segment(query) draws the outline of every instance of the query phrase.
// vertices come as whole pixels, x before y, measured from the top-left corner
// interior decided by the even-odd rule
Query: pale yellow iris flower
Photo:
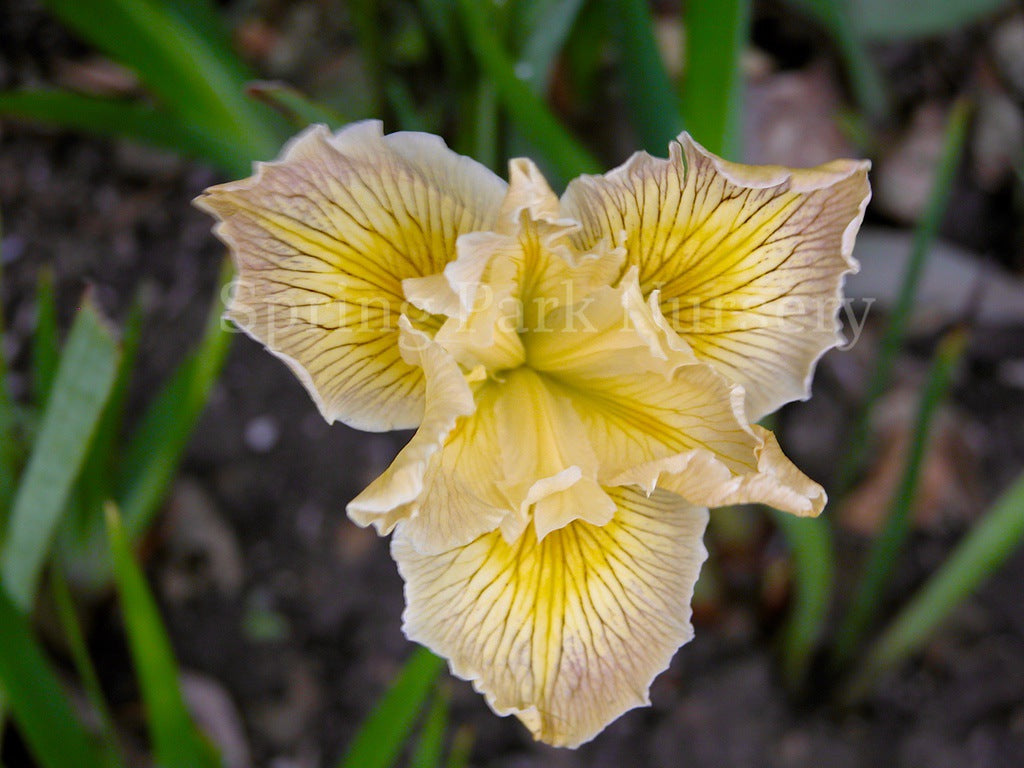
[[[209,188],[197,203],[221,219],[216,231],[233,252],[239,274],[227,316],[292,367],[326,419],[373,431],[419,428],[391,466],[347,507],[353,521],[392,535],[392,554],[406,583],[405,633],[449,660],[453,673],[474,683],[497,714],[518,716],[537,738],[554,745],[579,746],[628,709],[647,703],[650,683],[692,634],[689,603],[706,552],[702,540],[709,507],[757,501],[799,515],[818,515],[825,503],[824,490],[790,463],[771,434],[752,423],[787,402],[805,397],[817,358],[835,344],[843,275],[857,267],[850,255],[869,195],[866,163],[841,160],[808,170],[740,166],[710,155],[685,134],[672,143],[667,161],[641,153],[604,176],[580,176],[559,199],[529,160],[513,160],[508,184],[482,166],[452,152],[437,137],[416,133],[383,134],[379,122],[363,122],[334,134],[315,126],[291,142],[279,161],[260,165],[253,178]]]

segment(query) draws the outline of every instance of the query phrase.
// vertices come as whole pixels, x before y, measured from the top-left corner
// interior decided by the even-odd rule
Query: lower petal
[[[706,552],[702,539],[707,520],[707,509],[688,506],[676,495],[657,490],[650,498],[631,488],[607,489],[617,506],[614,518],[604,527],[577,520],[538,541],[532,526],[510,545],[497,530],[468,544],[438,555],[421,555],[400,526],[392,542],[392,553],[406,582],[405,633],[448,659],[454,674],[472,681],[498,715],[516,714],[538,739],[553,745],[574,747],[589,740],[623,712],[648,703],[649,683],[667,666],[676,649],[692,637],[690,599]]]

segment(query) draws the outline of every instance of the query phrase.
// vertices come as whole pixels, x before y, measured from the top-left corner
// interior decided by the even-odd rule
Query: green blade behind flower
[[[166,108],[188,125],[194,125],[237,144],[241,153],[249,160],[273,156],[281,139],[274,129],[273,115],[243,95],[244,84],[249,78],[246,68],[227,46],[216,41],[207,27],[197,23],[197,12],[178,13],[175,4],[148,0],[97,0],[91,3],[82,3],[75,0],[46,0],[46,6],[63,21],[99,48],[136,72]]]
[[[832,35],[844,59],[856,100],[869,117],[876,119],[884,118],[888,111],[888,98],[884,84],[864,41],[857,33],[851,8],[844,0],[788,0],[790,4],[816,18]]]
[[[643,148],[659,156],[664,153],[666,146],[681,132],[683,125],[677,93],[660,55],[649,5],[646,0],[604,0],[609,25],[613,35],[618,41],[628,104],[639,140]]]
[[[114,506],[110,505],[107,510],[107,526],[115,580],[120,600],[132,658],[146,710],[146,719],[157,763],[163,768],[220,768],[221,762],[216,751],[196,727],[184,702],[180,682],[180,676],[171,645],[154,598],[132,553],[127,533]]]
[[[848,704],[860,700],[885,673],[919,650],[928,639],[959,605],[1019,548],[1024,540],[1024,475],[1021,475],[956,547],[950,557],[892,622],[872,647],[844,693]]]
[[[444,664],[443,660],[422,647],[417,647],[407,661],[392,685],[379,700],[356,734],[338,768],[391,768],[407,742]]]
[[[937,235],[951,195],[953,183],[966,137],[971,108],[967,101],[962,99],[955,104],[947,122],[944,144],[937,168],[935,180],[924,214],[915,230],[912,250],[897,300],[881,341],[874,370],[871,377],[859,417],[854,420],[846,452],[840,465],[837,484],[839,494],[847,492],[852,486],[866,454],[873,407],[889,386],[896,360],[903,343],[916,294],[931,246]]]
[[[280,113],[296,127],[302,128],[315,123],[323,123],[335,131],[353,120],[342,115],[332,108],[317,101],[284,82],[259,80],[248,83],[246,87],[247,94],[270,106]]]
[[[695,139],[712,152],[739,161],[742,128],[743,82],[741,60],[748,38],[751,12],[749,0],[690,0],[686,6],[685,21],[687,34],[685,74],[682,91],[683,113],[687,129]]]
[[[135,430],[123,454],[116,496],[126,528],[134,540],[147,529],[173,478],[192,433],[222,368],[230,347],[231,335],[222,326],[222,307],[218,293],[209,311],[206,327],[198,349],[182,363],[151,402]],[[219,285],[226,285],[231,273],[230,263],[226,260],[223,265]]]
[[[887,514],[885,526],[873,544],[867,559],[857,590],[838,633],[834,648],[834,659],[840,666],[852,657],[876,615],[899,554],[910,532],[912,523],[911,517],[935,415],[946,396],[966,342],[966,332],[959,328],[946,336],[940,344],[927,379],[919,404],[917,417],[902,477]]]
[[[830,606],[834,577],[832,534],[828,521],[821,518],[798,518],[783,512],[772,510],[773,519],[785,538],[792,552],[794,575],[794,601],[781,637],[783,675],[789,690],[798,691],[803,683],[815,648],[820,637]]]
[[[503,104],[526,138],[533,142],[543,153],[549,165],[561,175],[564,181],[583,173],[600,173],[600,165],[561,124],[544,103],[516,73],[503,44],[488,20],[485,7],[474,0],[458,0],[460,15],[475,57],[484,73],[494,84]]]
[[[584,4],[584,0],[527,0],[511,4],[509,22],[518,53],[517,58],[520,73],[534,92],[542,96],[546,93],[556,59],[566,42],[577,16]]]
[[[412,751],[409,763],[409,768],[442,768],[441,764],[444,746],[444,740],[449,720],[449,695],[443,686],[436,689],[424,719],[423,725]]]
[[[5,587],[13,600],[24,610],[28,610],[33,602],[39,577],[48,556],[53,538],[73,484],[84,462],[89,445],[115,380],[119,350],[110,331],[94,306],[87,300],[77,315],[64,350],[36,441],[13,503],[6,539],[0,555],[0,569]]]
[[[98,720],[103,741],[107,749],[113,754],[121,755],[120,744],[113,718],[87,645],[86,637],[79,620],[72,595],[60,565],[55,563],[50,572],[50,594],[53,600],[53,606],[76,671],[90,705]],[[122,758],[119,762],[125,762]]]
[[[31,383],[33,400],[36,407],[42,410],[45,406],[51,392],[60,360],[60,343],[57,312],[52,272],[44,267],[38,278],[35,297],[36,323],[32,338],[31,367]]]
[[[3,343],[5,325],[2,295],[3,282],[2,277],[2,262],[0,262],[0,545],[3,542],[10,504],[15,492],[15,485],[20,453],[15,426],[16,420],[16,407],[9,388],[7,361]],[[2,715],[0,715],[0,732],[2,732]]]
[[[248,150],[227,138],[184,122],[163,110],[131,101],[93,96],[55,89],[29,90],[0,92],[0,115],[108,136],[125,138],[209,160],[225,172],[240,175],[248,172],[252,158]]]
[[[117,763],[109,756],[105,756],[74,714],[58,679],[32,635],[29,623],[19,607],[4,589],[0,588],[0,689],[6,693],[10,714],[34,758],[42,768],[109,768]]]

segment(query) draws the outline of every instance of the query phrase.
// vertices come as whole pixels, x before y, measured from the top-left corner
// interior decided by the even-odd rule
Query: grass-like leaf
[[[115,579],[132,658],[146,710],[146,719],[157,763],[162,768],[220,768],[221,762],[213,747],[198,730],[184,702],[180,684],[180,676],[171,645],[157,606],[139,566],[134,558],[126,531],[114,506],[110,505],[107,510],[107,525]]]
[[[2,295],[3,282],[2,277],[2,264],[0,264],[0,546],[4,538],[9,508],[15,492],[16,475],[18,470],[20,454],[15,426],[16,420],[15,413],[16,409],[9,387],[7,362],[3,342],[5,325]],[[2,716],[0,716],[0,732],[2,732]]]
[[[91,440],[115,379],[119,351],[110,331],[94,306],[87,300],[77,315],[62,356],[40,430],[14,500],[0,566],[4,584],[12,599],[25,611],[31,607],[40,575],[48,555],[55,532],[73,484],[82,466]]]
[[[790,4],[803,10],[818,20],[832,35],[844,59],[856,100],[869,117],[879,119],[885,116],[888,110],[888,98],[885,87],[877,68],[862,38],[858,33],[852,9],[844,0],[789,0]]]
[[[120,440],[131,381],[134,375],[142,329],[143,305],[141,298],[136,298],[124,323],[121,341],[121,357],[115,382],[99,423],[62,524],[58,532],[57,559],[77,589],[96,593],[110,585],[111,570],[103,510],[104,503],[113,497],[120,458]]]
[[[409,768],[442,768],[441,764],[444,747],[445,736],[449,721],[449,707],[448,694],[443,686],[436,690],[426,714],[421,730],[414,747],[409,762]]]
[[[390,688],[379,700],[356,734],[338,768],[391,768],[407,742],[429,696],[435,685],[435,681],[444,664],[442,660],[424,648],[417,647]]]
[[[163,105],[186,124],[193,125],[237,143],[241,155],[248,159],[272,156],[277,150],[280,138],[273,129],[273,115],[246,97],[242,91],[249,76],[241,62],[226,46],[215,44],[208,28],[196,25],[196,10],[186,13],[176,13],[174,3],[151,0],[96,0],[88,4],[75,0],[45,0],[49,9],[89,41],[136,72]]]
[[[1012,4],[1009,0],[943,0],[939,2],[921,2],[917,0],[846,0],[857,32],[863,38],[874,40],[895,40],[935,36],[967,26]]]
[[[617,39],[631,119],[643,148],[657,155],[663,155],[670,141],[678,135],[683,126],[677,93],[661,58],[654,30],[654,24],[647,0],[603,0],[613,36]]]
[[[218,297],[211,306],[204,335],[198,349],[181,364],[149,405],[124,452],[117,496],[125,526],[133,540],[145,531],[157,510],[173,478],[192,433],[221,370],[230,346],[231,336],[222,326],[221,314],[222,308]],[[225,261],[220,284],[225,283],[230,273],[230,265]]]
[[[252,81],[246,87],[246,93],[273,108],[297,127],[302,128],[315,123],[324,123],[334,130],[352,121],[351,117],[343,116],[330,107],[318,102],[286,83],[279,81]]]
[[[55,294],[52,271],[44,268],[39,275],[35,297],[36,323],[32,338],[31,365],[31,378],[32,398],[37,408],[43,409],[49,397],[55,379],[60,357],[60,342]]]
[[[119,742],[111,712],[102,689],[96,669],[90,656],[85,636],[74,605],[74,601],[60,565],[55,565],[51,570],[50,585],[54,608],[75,667],[89,702],[99,719],[104,743],[112,753],[119,752]]]
[[[536,93],[543,95],[547,90],[554,64],[568,37],[578,14],[584,4],[584,0],[523,0],[512,5],[510,19],[512,32],[518,47],[518,64],[525,80]]]
[[[504,106],[525,137],[535,144],[545,157],[549,165],[559,173],[564,181],[583,173],[600,173],[601,166],[562,125],[525,81],[519,78],[499,36],[489,21],[486,7],[476,0],[458,0],[458,7],[468,42],[481,69],[493,83]]]
[[[814,650],[817,644],[829,610],[834,578],[832,531],[826,519],[799,518],[773,509],[773,518],[787,542],[793,557],[794,579],[794,597],[789,616],[781,637],[784,679],[791,690],[797,691],[802,685]]]
[[[469,764],[470,758],[475,737],[474,731],[468,726],[464,726],[456,730],[452,740],[452,745],[444,768],[466,768]]]
[[[682,107],[686,128],[697,140],[714,153],[739,161],[742,124],[743,80],[740,60],[748,39],[750,19],[750,0],[691,0],[686,4],[685,20],[687,35],[685,76],[682,89]]]
[[[838,476],[838,491],[843,494],[851,487],[861,467],[867,448],[871,422],[870,415],[876,403],[889,386],[894,366],[906,335],[906,329],[930,248],[938,233],[951,194],[953,181],[958,167],[967,131],[970,109],[968,102],[960,100],[955,105],[948,119],[943,147],[930,197],[925,211],[915,231],[912,251],[897,299],[881,341],[872,376],[869,382],[859,418],[854,421]]]
[[[209,160],[226,172],[241,175],[249,171],[251,158],[250,151],[227,138],[187,123],[165,111],[130,100],[105,98],[56,89],[31,90],[0,92],[0,115],[113,137],[121,137]]]
[[[28,621],[12,598],[0,587],[0,689],[6,693],[9,710],[32,755],[42,768],[109,768],[113,764],[77,719],[57,678],[32,635]]]
[[[874,619],[900,552],[911,530],[912,514],[935,415],[949,390],[953,375],[966,343],[966,332],[960,328],[946,336],[940,344],[927,378],[921,398],[903,473],[886,518],[885,526],[873,544],[866,561],[859,585],[835,641],[834,658],[838,665],[842,665],[852,657]]]
[[[1024,475],[1021,475],[956,547],[951,556],[893,621],[873,646],[846,691],[846,699],[851,702],[863,697],[880,677],[917,651],[958,605],[981,585],[1024,542]]]

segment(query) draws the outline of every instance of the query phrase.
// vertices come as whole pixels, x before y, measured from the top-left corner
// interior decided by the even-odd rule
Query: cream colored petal
[[[668,161],[641,153],[605,176],[581,177],[571,183],[562,199],[563,211],[584,225],[576,244],[584,250],[600,240],[625,243],[628,264],[638,266],[645,296],[659,289],[663,313],[701,359],[706,360],[747,391],[747,414],[753,421],[791,400],[806,397],[813,368],[820,355],[840,341],[836,316],[840,307],[843,275],[856,269],[851,250],[870,195],[867,179],[868,162],[841,160],[808,170],[743,166],[715,158],[684,133],[671,147]]]
[[[404,507],[389,513],[392,518],[402,518],[399,527],[422,554],[438,553],[466,544],[481,535],[500,528],[512,538],[522,532],[527,523],[499,489],[504,477],[501,460],[501,441],[495,416],[495,406],[500,390],[493,382],[485,382],[475,390],[476,411],[472,415],[460,418],[441,449],[433,454],[424,474],[422,493]]]
[[[707,450],[689,450],[625,471],[614,479],[619,482],[638,484],[648,489],[659,488],[672,491],[688,499],[695,498],[711,507],[750,503],[761,503],[798,516],[817,516],[825,507],[828,499],[824,489],[797,469],[782,452],[773,434],[754,426],[759,443],[755,451],[757,466],[754,471],[731,472],[717,456]]]
[[[544,317],[558,307],[584,302],[591,293],[618,280],[625,252],[601,240],[589,252],[577,252],[570,239],[580,226],[574,221],[557,219],[558,201],[535,166],[525,159],[510,162],[511,183],[501,209],[497,231],[465,233],[457,242],[458,258],[447,266],[444,273],[451,290],[439,291],[433,278],[405,282],[415,304],[425,309],[440,310],[450,317],[436,337],[464,365],[482,364],[492,371],[515,368],[524,361],[519,335],[524,329],[544,327]],[[452,309],[457,298],[458,312]]]
[[[227,316],[293,368],[328,421],[341,420],[360,429],[380,430],[416,426],[422,417],[424,386],[421,371],[403,360],[398,347],[398,318],[405,313],[421,328],[435,328],[439,322],[405,302],[402,280],[439,273],[455,256],[455,242],[461,233],[492,227],[507,185],[484,167],[447,149],[439,139],[421,134],[398,133],[384,136],[379,122],[357,123],[333,135],[320,125],[292,140],[279,161],[259,165],[254,177],[210,188],[195,202],[221,220],[215,231],[230,247],[239,272]]]
[[[518,510],[523,522],[533,518],[536,535],[541,538],[578,518],[597,525],[607,523],[614,511],[614,504],[597,484],[598,460],[588,440],[583,423],[568,399],[554,391],[547,381],[528,367],[506,372],[494,409],[500,442],[503,479],[499,485],[511,508]]]
[[[674,491],[691,503],[711,507],[737,503],[762,503],[798,515],[817,515],[827,501],[822,488],[802,474],[780,451],[772,435],[760,428],[747,426],[743,414],[743,389],[729,384],[707,364],[680,367],[671,379],[636,376],[624,376],[591,380],[587,389],[566,390],[587,427],[587,433],[601,463],[600,479],[607,483],[639,485],[649,491],[657,487]]]
[[[420,555],[401,527],[392,540],[392,553],[406,584],[405,633],[449,660],[453,673],[472,682],[498,715],[515,714],[538,739],[554,745],[574,747],[593,738],[611,721],[629,709],[648,704],[648,689],[654,677],[667,666],[677,648],[692,638],[690,599],[706,552],[702,539],[707,520],[707,510],[686,506],[675,496],[658,490],[650,499],[637,491],[621,488],[608,490],[617,505],[614,519],[605,526],[594,526],[578,520],[538,541],[531,529],[510,545],[497,531],[441,555]]]
[[[347,511],[351,519],[361,526],[374,525],[381,536],[389,533],[399,521],[413,515],[425,488],[425,477],[434,457],[447,442],[459,418],[471,416],[476,410],[472,389],[455,360],[441,347],[424,334],[414,330],[408,320],[402,318],[400,348],[405,362],[422,370],[425,378],[425,409],[423,419],[416,433],[384,473],[347,505]]]
[[[570,382],[621,374],[631,375],[649,373],[670,377],[678,367],[698,362],[687,344],[666,324],[655,301],[645,302],[641,294],[633,266],[618,286],[596,289],[582,301],[572,305],[560,306],[546,315],[542,326],[525,330],[522,337],[528,363],[534,368]]]
[[[509,189],[501,206],[496,230],[505,234],[511,234],[518,230],[523,212],[527,213],[530,218],[535,220],[556,221],[560,216],[560,202],[535,164],[527,158],[516,158],[509,161]]]

